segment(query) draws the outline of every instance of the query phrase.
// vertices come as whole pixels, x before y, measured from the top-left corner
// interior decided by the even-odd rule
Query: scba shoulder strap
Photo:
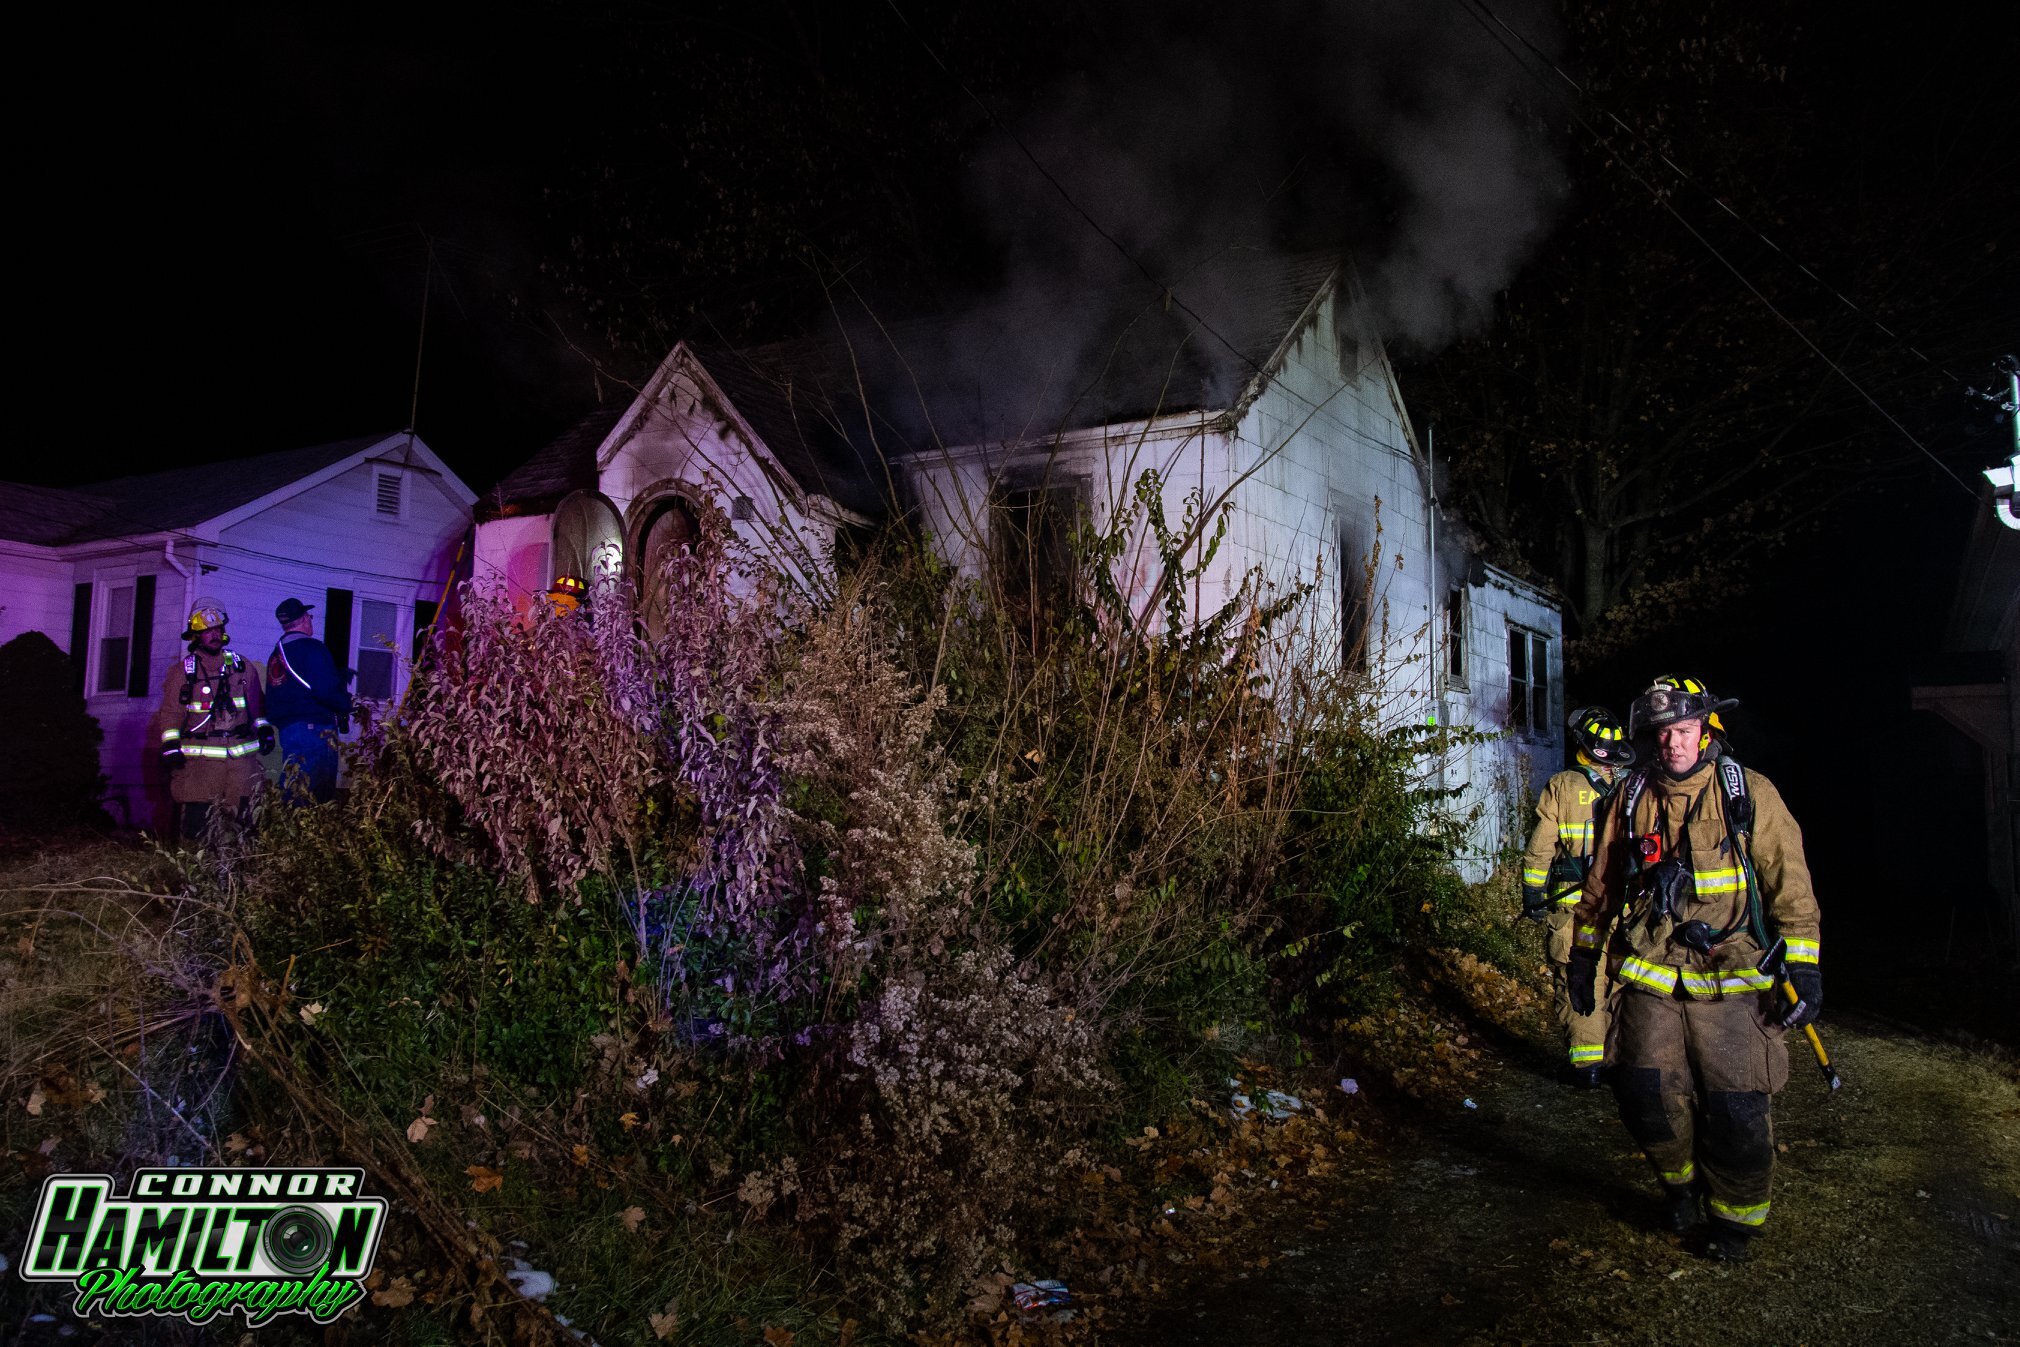
[[[1618,806],[1623,812],[1624,826],[1631,832],[1634,826],[1635,815],[1639,802],[1647,789],[1647,768],[1631,771],[1618,788],[1621,792]]]
[[[1729,833],[1737,846],[1740,835],[1750,836],[1753,825],[1753,803],[1747,788],[1744,769],[1736,760],[1728,756],[1720,756],[1717,769],[1723,795],[1724,812]]]
[[[1743,920],[1762,949],[1768,949],[1769,943],[1758,880],[1751,847],[1755,816],[1754,802],[1749,792],[1744,768],[1736,759],[1722,754],[1717,765],[1729,846],[1733,856],[1739,863],[1744,879],[1747,903]]]

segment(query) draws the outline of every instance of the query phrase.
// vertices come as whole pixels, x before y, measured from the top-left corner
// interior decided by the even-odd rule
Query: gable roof
[[[8,487],[9,507],[0,517],[0,536],[52,545],[73,544],[133,535],[189,529],[241,512],[296,489],[304,489],[338,467],[383,445],[395,446],[448,477],[453,492],[468,500],[471,494],[421,441],[401,431],[109,480],[66,491],[29,487]],[[49,527],[34,528],[18,518],[39,504],[51,509]],[[14,527],[37,534],[31,538],[8,532],[6,519],[16,519]]]
[[[1095,289],[1058,304],[982,308],[972,314],[871,327],[862,332],[700,354],[759,432],[810,456],[875,476],[871,443],[887,454],[1002,439],[1039,438],[1059,432],[1179,413],[1229,410],[1272,372],[1271,363],[1315,301],[1340,272],[1341,258],[1334,253],[1282,254],[1231,248],[1202,263],[1165,289],[1145,280]],[[837,454],[835,440],[857,441],[863,448],[852,454]],[[1026,406],[991,402],[1022,396]]]
[[[573,490],[594,490],[598,484],[597,450],[626,412],[627,406],[600,407],[569,427],[484,494],[480,507],[486,518],[511,513],[537,513],[551,508]]]
[[[1156,416],[1237,408],[1274,374],[1273,363],[1321,294],[1343,274],[1337,252],[1286,254],[1231,247],[1193,267],[1166,290],[1144,280],[1096,288],[1063,304],[983,305],[973,313],[928,318],[741,348],[687,344],[687,350],[798,486],[866,516],[880,513],[891,487],[888,460],[933,447],[1026,438]],[[596,486],[596,451],[625,421],[631,407],[594,411],[508,475],[485,498],[485,512],[503,514],[550,507],[569,491]],[[990,400],[1048,362],[1062,373],[1034,407],[990,407]],[[665,375],[680,347],[654,377]]]

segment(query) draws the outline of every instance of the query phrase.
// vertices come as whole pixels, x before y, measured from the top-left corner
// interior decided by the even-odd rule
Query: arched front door
[[[667,563],[684,548],[691,548],[700,537],[697,517],[688,502],[678,497],[669,497],[653,506],[639,535],[640,541],[635,553],[638,563],[635,575],[640,601],[640,615],[649,634],[656,637],[664,632],[671,593],[668,588]]]

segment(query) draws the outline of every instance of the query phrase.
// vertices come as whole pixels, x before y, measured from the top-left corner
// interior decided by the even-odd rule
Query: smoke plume
[[[964,189],[1001,259],[995,283],[956,304],[958,318],[898,340],[904,356],[883,382],[905,385],[943,443],[1046,432],[1062,414],[1099,414],[1103,379],[1128,363],[1171,359],[1154,334],[1185,313],[1189,351],[1170,365],[1185,403],[1211,406],[1247,377],[1240,335],[1272,317],[1251,283],[1257,255],[1338,249],[1350,255],[1382,336],[1419,349],[1434,349],[1478,321],[1549,225],[1564,177],[1538,104],[1544,93],[1460,4],[1401,0],[1265,0],[1245,7],[1119,4],[1076,13],[1074,24],[1099,28],[1065,56],[1072,73],[995,112],[999,125],[973,160]],[[1513,26],[1548,47],[1553,28],[1539,0],[1516,0],[1501,11]]]

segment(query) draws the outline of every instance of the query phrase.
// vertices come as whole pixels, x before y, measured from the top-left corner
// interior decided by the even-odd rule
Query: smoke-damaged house
[[[649,583],[658,551],[690,535],[700,510],[711,507],[789,568],[826,554],[840,534],[902,509],[963,572],[990,575],[1035,609],[1078,585],[1067,540],[1080,519],[1104,529],[1153,473],[1168,521],[1227,510],[1226,537],[1187,595],[1194,614],[1218,607],[1253,573],[1269,585],[1316,584],[1319,656],[1364,674],[1392,724],[1431,720],[1508,732],[1498,743],[1462,751],[1442,769],[1483,807],[1472,859],[1478,873],[1501,846],[1514,799],[1562,763],[1561,610],[1549,591],[1479,561],[1464,544],[1461,522],[1434,506],[1433,468],[1405,410],[1392,368],[1341,258],[1231,252],[1165,290],[1149,285],[1105,289],[1076,301],[1075,312],[986,310],[953,319],[885,325],[735,352],[679,345],[626,408],[595,414],[502,482],[479,506],[477,572],[503,580],[519,603],[532,602],[557,576],[618,567],[635,583]],[[1156,551],[1142,534],[1116,577],[1155,621]]]
[[[274,608],[291,595],[317,607],[318,633],[357,675],[352,689],[360,698],[393,701],[403,689],[416,641],[429,628],[469,529],[474,494],[418,437],[404,431],[101,482],[69,490],[0,484],[0,572],[6,579],[0,610],[0,641],[39,630],[68,653],[88,709],[104,729],[101,757],[112,815],[135,827],[163,827],[166,805],[157,745],[145,739],[169,662],[182,655],[185,619],[198,598],[217,600],[229,613],[232,648],[260,664],[280,634]]]

